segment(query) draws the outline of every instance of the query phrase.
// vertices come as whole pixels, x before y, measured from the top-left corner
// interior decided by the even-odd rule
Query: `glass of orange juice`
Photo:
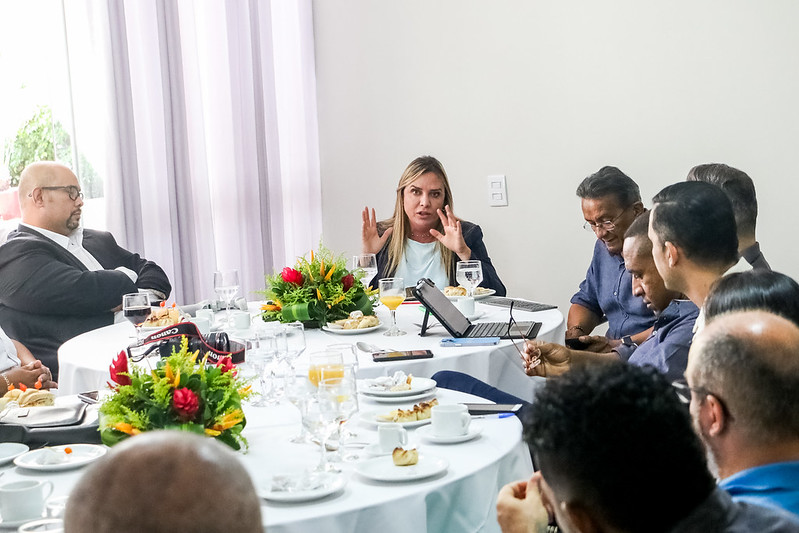
[[[379,280],[379,294],[380,302],[386,306],[390,310],[392,319],[392,325],[390,329],[383,334],[386,336],[399,336],[407,334],[398,328],[396,322],[396,310],[402,303],[405,299],[405,290],[403,278],[384,278]]]
[[[326,350],[311,353],[309,359],[309,364],[308,377],[312,384],[317,388],[323,369],[326,378],[342,378],[344,374],[343,359],[340,351]]]

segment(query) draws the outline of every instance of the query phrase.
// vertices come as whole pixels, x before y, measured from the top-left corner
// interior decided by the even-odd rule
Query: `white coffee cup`
[[[475,303],[474,298],[468,297],[460,297],[453,303],[456,307],[461,313],[467,317],[472,316],[475,312]]]
[[[215,312],[211,309],[198,309],[196,312],[196,318],[204,318],[208,320],[210,324],[213,324],[215,316]]]
[[[195,324],[200,332],[204,337],[208,336],[210,332],[211,323],[209,319],[204,317],[196,317],[190,321]]]
[[[435,436],[442,437],[456,437],[466,435],[471,421],[471,417],[466,406],[462,404],[447,404],[433,406],[431,413],[431,418],[432,432]]]
[[[408,435],[406,430],[398,423],[387,423],[378,425],[378,442],[381,452],[388,453],[399,447],[406,445],[408,441]]]
[[[8,483],[0,486],[0,514],[4,522],[14,522],[41,518],[45,501],[53,491],[53,485],[50,481],[32,480],[24,480]]]
[[[250,327],[251,323],[251,317],[248,312],[240,311],[235,311],[231,313],[231,320],[233,325],[235,329],[246,329]]]

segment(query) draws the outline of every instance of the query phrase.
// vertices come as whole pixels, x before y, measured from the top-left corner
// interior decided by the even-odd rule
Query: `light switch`
[[[507,206],[508,202],[506,184],[506,177],[503,175],[490,175],[488,178],[488,192],[489,206]]]

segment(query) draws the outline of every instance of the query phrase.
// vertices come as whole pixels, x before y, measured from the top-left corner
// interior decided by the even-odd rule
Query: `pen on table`
[[[507,412],[505,413],[490,414],[478,415],[472,415],[472,419],[485,419],[492,418],[499,419],[514,416],[514,413]]]

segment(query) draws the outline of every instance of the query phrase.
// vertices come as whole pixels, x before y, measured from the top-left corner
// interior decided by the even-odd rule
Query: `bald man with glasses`
[[[123,294],[148,291],[157,299],[165,299],[172,289],[165,273],[158,265],[120,247],[110,233],[81,228],[80,221],[84,203],[77,177],[68,167],[54,162],[37,162],[28,166],[21,175],[19,193],[22,221],[18,229],[10,234],[7,242],[0,247],[0,324],[9,335],[23,344],[57,375],[57,350],[63,342],[81,333],[114,323],[116,311],[120,311]]]

